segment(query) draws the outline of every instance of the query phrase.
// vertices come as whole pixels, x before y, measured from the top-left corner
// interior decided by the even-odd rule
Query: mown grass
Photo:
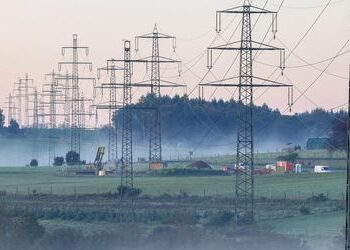
[[[74,176],[62,176],[53,168],[0,168],[0,190],[12,193],[18,193],[23,194],[30,193],[34,190],[40,193],[69,194],[115,192],[120,182],[120,178],[116,176],[99,177],[89,176],[82,177]],[[307,198],[315,194],[323,193],[333,199],[343,199],[345,192],[345,183],[346,173],[319,174],[305,173],[303,174],[294,174],[276,175],[256,176],[255,180],[256,184],[256,194],[258,197],[277,198],[283,198],[285,195],[288,198]],[[214,176],[192,177],[153,177],[143,176],[134,178],[135,186],[142,189],[143,193],[148,195],[177,194],[185,192],[190,195],[209,196],[233,196],[235,176]]]

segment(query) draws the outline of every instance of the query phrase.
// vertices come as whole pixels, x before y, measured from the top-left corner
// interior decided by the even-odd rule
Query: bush
[[[54,164],[52,165],[57,166],[62,166],[64,163],[64,157],[60,156],[56,157],[54,159]]]
[[[207,221],[206,225],[211,226],[225,226],[230,224],[234,217],[234,213],[226,211],[224,211],[213,215],[208,218],[208,223]]]
[[[135,197],[139,196],[142,192],[142,190],[141,189],[127,186],[120,185],[117,189],[118,189],[118,195],[122,197]]]
[[[183,168],[172,168],[174,169],[169,169],[155,170],[150,172],[151,175],[158,176],[172,177],[183,176],[223,176],[228,174],[224,172],[217,170],[210,170],[212,169],[206,170],[189,169]]]
[[[36,159],[32,159],[30,163],[30,166],[33,167],[37,167],[38,165],[38,160]]]
[[[277,160],[280,161],[297,162],[295,161],[299,159],[299,154],[297,153],[290,153],[288,155],[284,155],[277,157]]]
[[[307,215],[311,214],[311,212],[310,208],[303,206],[300,208],[300,213],[303,215]]]
[[[15,238],[20,241],[27,242],[35,242],[35,241],[43,236],[45,232],[45,228],[39,224],[35,216],[31,214],[28,214],[18,219],[17,220],[15,224]]]
[[[318,195],[313,195],[312,197],[308,199],[309,201],[320,202],[324,202],[328,200],[327,196],[322,193]]]
[[[69,151],[66,155],[66,161],[67,165],[78,165],[82,162],[80,162],[80,157],[79,153],[78,153],[74,151]]]
[[[52,249],[81,249],[80,247],[80,243],[84,242],[83,238],[83,234],[80,231],[68,228],[63,228],[61,229],[57,229],[51,233],[46,235],[42,240],[41,244],[44,246],[49,246],[51,250]]]

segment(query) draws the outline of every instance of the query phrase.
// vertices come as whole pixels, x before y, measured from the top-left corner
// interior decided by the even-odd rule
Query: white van
[[[317,165],[314,167],[314,173],[331,173],[332,171],[330,167],[329,166],[325,166]]]

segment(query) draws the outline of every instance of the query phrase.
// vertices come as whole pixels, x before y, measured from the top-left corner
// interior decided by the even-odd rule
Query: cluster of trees
[[[7,130],[8,132],[12,134],[16,134],[20,132],[20,127],[17,121],[13,119],[10,120],[10,124],[6,127],[5,126],[5,120],[6,118],[2,109],[0,109],[0,130],[8,129]]]
[[[347,134],[348,118],[347,113],[343,112],[336,114],[336,115],[332,125],[332,128],[329,134],[329,149],[332,150],[346,150],[347,148]]]
[[[233,100],[224,101],[223,99],[207,101],[198,99],[191,99],[186,96],[181,97],[177,96],[172,97],[166,96],[161,96],[160,105],[162,124],[162,135],[165,143],[174,142],[174,144],[182,142],[196,144],[203,142],[209,144],[213,142],[217,142],[231,140],[235,138],[238,120],[237,117],[240,104]],[[347,115],[345,111],[331,112],[321,109],[316,109],[310,112],[299,113],[291,116],[282,113],[278,110],[269,108],[265,103],[263,106],[253,106],[255,132],[260,141],[267,141],[292,142],[303,145],[309,137],[332,137],[332,128],[338,120]],[[135,138],[140,139],[147,138],[148,128],[148,124],[152,110],[147,110],[135,109],[133,112],[133,121],[135,134]],[[150,107],[154,102],[154,98],[151,94],[140,98],[138,103],[132,106],[139,107]],[[117,114],[116,119],[118,124],[122,124],[122,111]],[[343,127],[339,126],[339,130],[344,131]],[[340,134],[339,138],[343,138]],[[191,138],[190,143],[188,138]]]
[[[190,99],[186,95],[181,97],[177,95],[173,97],[163,95],[160,99],[160,106],[162,126],[162,134],[163,142],[175,145],[179,144],[190,147],[200,144],[219,144],[223,142],[233,141],[235,137],[238,121],[237,116],[240,104],[233,100],[225,101],[221,99],[208,101],[194,98]],[[343,111],[336,112],[319,109],[290,116],[282,113],[279,110],[270,108],[265,104],[261,106],[253,106],[255,133],[260,142],[269,141],[283,143],[291,142],[304,145],[309,137],[330,137],[330,148],[339,149],[343,149],[346,145],[346,129],[347,113]],[[136,143],[143,144],[147,144],[149,129],[148,125],[150,120],[151,114],[155,110],[147,109],[134,109],[133,114],[134,138]],[[15,120],[11,120],[9,125],[5,128],[5,116],[0,108],[0,130],[13,134],[31,136],[30,130],[22,130],[19,125]],[[133,107],[150,107],[155,103],[154,96],[147,95],[140,98],[139,102],[133,105]],[[114,118],[119,130],[121,129],[123,111],[121,110]],[[39,129],[40,137],[44,137],[49,136],[45,129]],[[99,136],[107,132],[104,127],[96,132]],[[65,136],[60,129],[55,132],[57,137]]]

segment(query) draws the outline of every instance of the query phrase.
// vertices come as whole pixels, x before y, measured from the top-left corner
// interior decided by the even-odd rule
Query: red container
[[[284,169],[285,172],[293,172],[294,168],[294,163],[284,161],[280,161],[276,163],[276,166]]]

